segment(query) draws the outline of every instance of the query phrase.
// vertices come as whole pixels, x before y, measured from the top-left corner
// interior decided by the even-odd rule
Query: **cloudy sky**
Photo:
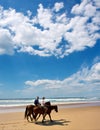
[[[0,0],[0,98],[10,98],[33,97],[37,96],[56,97],[63,97],[61,96],[70,97],[78,97],[82,96],[87,97],[100,97],[100,29],[100,0],[42,0]]]

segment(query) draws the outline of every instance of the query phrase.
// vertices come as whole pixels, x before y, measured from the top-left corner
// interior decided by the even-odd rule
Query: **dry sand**
[[[90,106],[92,107],[88,107],[72,108],[60,108],[58,113],[57,113],[54,111],[52,111],[51,115],[54,122],[49,122],[49,120],[48,116],[46,117],[47,121],[43,124],[41,123],[42,117],[40,117],[36,125],[34,122],[30,123],[25,119],[24,118],[24,112],[20,112],[4,113],[0,113],[0,130],[100,130],[100,106]]]

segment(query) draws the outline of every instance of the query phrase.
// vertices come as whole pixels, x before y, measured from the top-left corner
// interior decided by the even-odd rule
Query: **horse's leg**
[[[36,122],[38,120],[41,115],[40,113],[36,119]]]
[[[48,113],[44,113],[43,116],[42,123],[44,123],[45,118],[47,114]]]
[[[28,114],[27,116],[27,122],[28,120]]]
[[[48,114],[51,122],[54,120],[51,119],[51,115],[49,114]]]
[[[30,113],[30,116],[31,121],[32,123],[33,119],[31,115]]]
[[[37,118],[38,113],[35,113],[34,117],[36,117],[34,119],[36,124]]]
[[[44,118],[45,120],[44,113],[43,116],[42,123],[44,123]]]
[[[36,120],[36,115],[33,113],[32,112],[33,119]]]

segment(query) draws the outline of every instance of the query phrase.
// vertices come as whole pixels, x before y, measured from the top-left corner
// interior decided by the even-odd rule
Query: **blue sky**
[[[99,14],[100,6],[100,1],[98,0],[49,0],[0,0],[0,98],[27,98],[39,96],[54,97],[63,97],[61,96],[70,97],[78,97],[82,96],[87,97],[100,97],[100,29],[100,12]]]

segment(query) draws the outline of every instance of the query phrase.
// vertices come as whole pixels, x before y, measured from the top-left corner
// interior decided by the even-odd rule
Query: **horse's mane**
[[[45,101],[45,106],[51,106],[51,105],[50,101],[46,102]]]

